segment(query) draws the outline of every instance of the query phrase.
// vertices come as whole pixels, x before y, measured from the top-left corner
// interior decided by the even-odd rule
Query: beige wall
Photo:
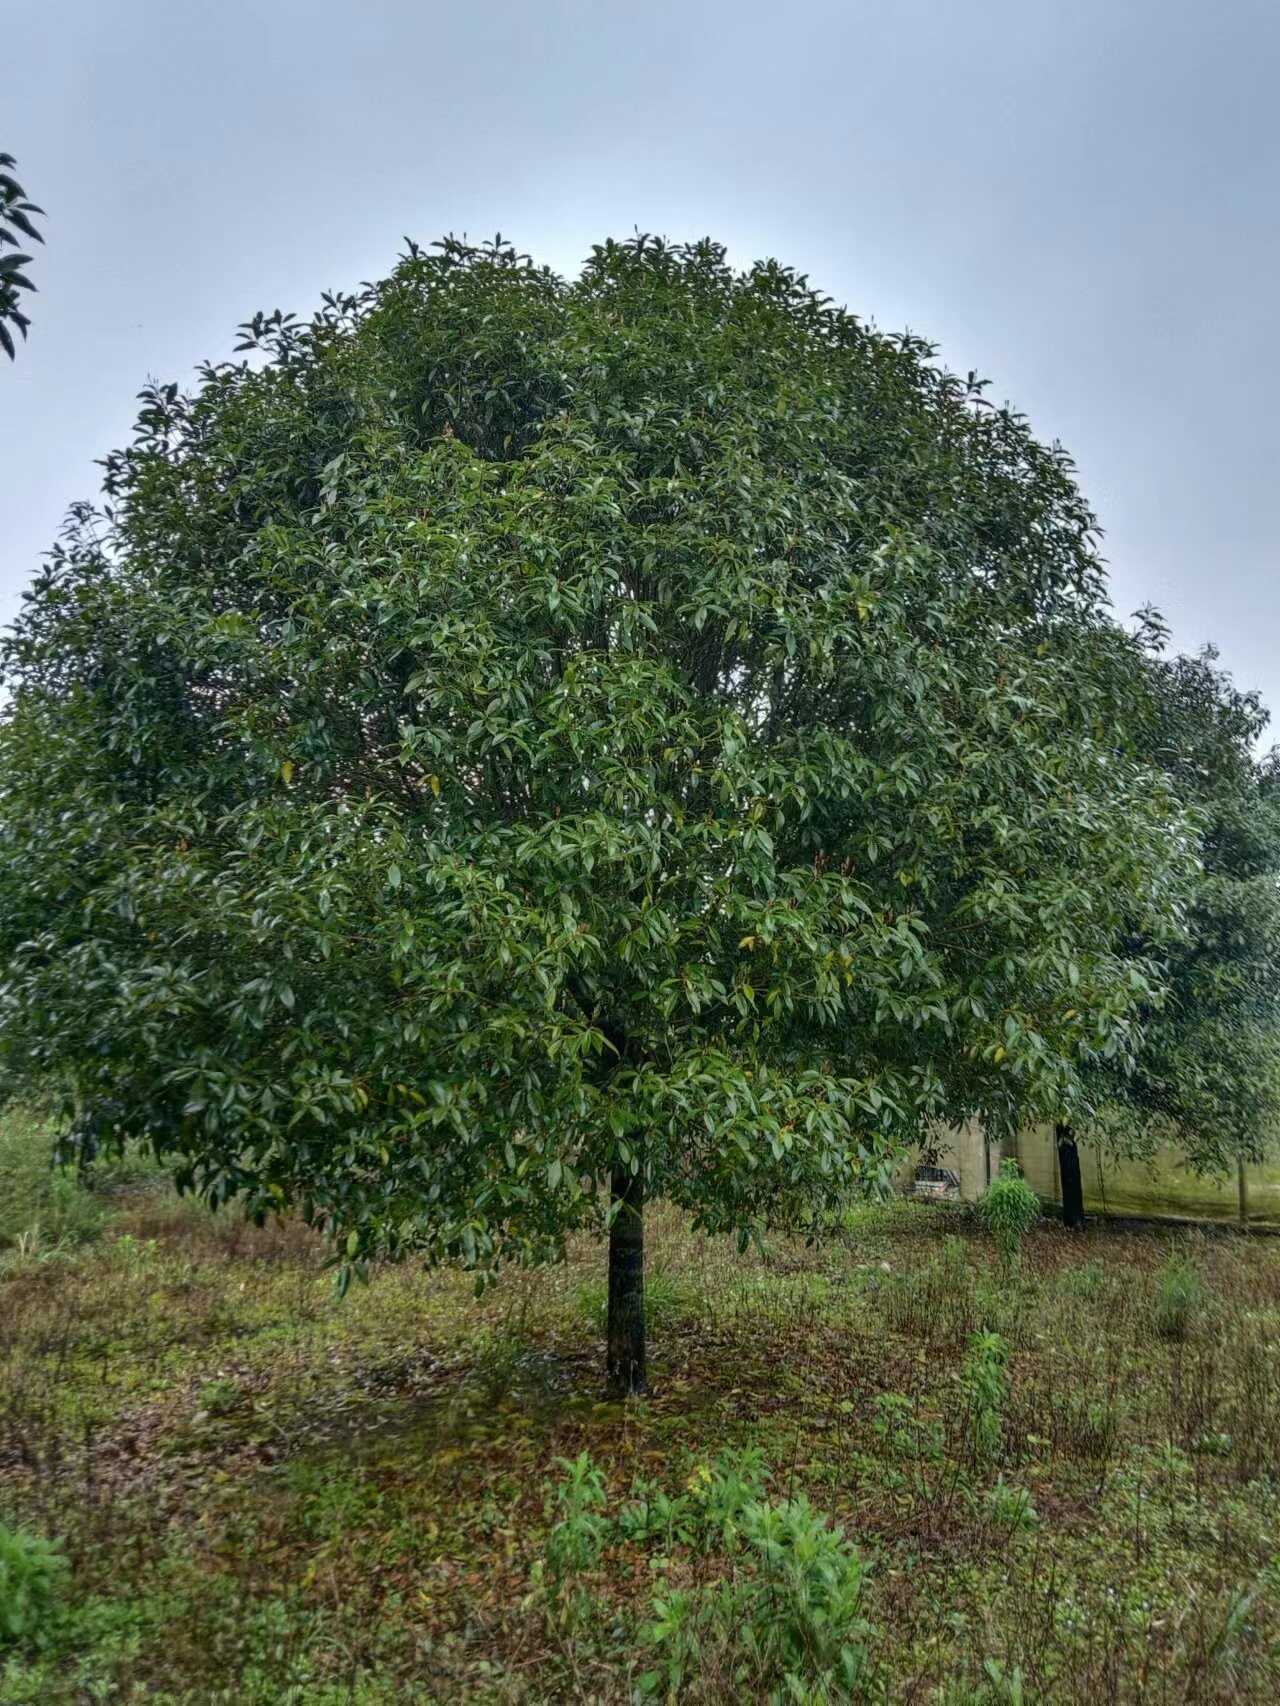
[[[1239,1223],[1242,1214],[1239,1176],[1220,1179],[1196,1177],[1173,1148],[1161,1148],[1149,1163],[1108,1160],[1086,1145],[1081,1145],[1082,1179],[1086,1209],[1091,1213]],[[990,1144],[990,1174],[987,1169],[981,1126],[975,1121],[961,1127],[940,1130],[935,1141],[937,1163],[958,1173],[962,1198],[972,1201],[981,1194],[990,1175],[997,1172],[1002,1152],[1000,1145]],[[1053,1127],[1045,1124],[1022,1133],[1013,1148],[1028,1181],[1040,1196],[1055,1203],[1062,1200]],[[1243,1167],[1245,1217],[1250,1225],[1280,1229],[1280,1165],[1259,1164]],[[914,1161],[904,1169],[904,1184],[908,1182],[914,1169]]]
[[[1149,1162],[1105,1158],[1095,1148],[1081,1144],[1082,1181],[1086,1208],[1096,1213],[1224,1222],[1241,1221],[1241,1181],[1239,1171],[1225,1178],[1199,1177],[1190,1170],[1181,1154],[1169,1146],[1160,1148]],[[1262,1164],[1242,1168],[1245,1213],[1249,1224],[1280,1227],[1280,1166]],[[1056,1149],[1051,1128],[1045,1127],[1020,1138],[1019,1155],[1030,1183],[1044,1195],[1060,1201],[1056,1169]],[[1047,1190],[1040,1180],[1052,1174],[1054,1187]]]
[[[1058,1169],[1056,1145],[1052,1126],[1045,1125],[1035,1127],[1020,1135],[1016,1147],[1016,1153],[1026,1178],[1038,1195],[1052,1201],[1060,1201],[1060,1179]]]

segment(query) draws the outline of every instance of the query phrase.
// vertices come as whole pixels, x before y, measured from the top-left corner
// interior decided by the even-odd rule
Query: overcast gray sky
[[[4,66],[0,148],[16,154],[26,191],[48,211],[30,341],[0,373],[0,623],[9,620],[69,501],[97,489],[93,459],[128,436],[137,391],[148,377],[187,379],[196,360],[230,354],[235,324],[258,308],[311,309],[321,290],[385,273],[407,233],[425,242],[449,230],[506,234],[559,270],[574,270],[592,242],[639,227],[676,237],[717,236],[739,262],[774,253],[866,317],[931,336],[952,368],[978,368],[1049,437],[1066,443],[1104,525],[1118,611],[1157,602],[1185,649],[1213,639],[1237,677],[1279,708],[1280,337],[1280,3],[1276,0],[835,0],[646,0],[347,0],[43,0],[0,23]]]

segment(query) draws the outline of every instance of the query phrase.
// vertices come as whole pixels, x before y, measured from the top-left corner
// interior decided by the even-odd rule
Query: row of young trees
[[[1150,624],[1130,634],[1109,619],[1093,521],[1067,460],[913,338],[879,335],[774,262],[734,273],[715,244],[604,243],[569,283],[503,245],[412,247],[389,277],[301,322],[278,312],[245,325],[237,361],[204,366],[194,392],[149,388],[132,445],[106,459],[103,502],[77,510],[4,647],[12,701],[0,727],[0,1089],[59,1098],[71,1154],[145,1138],[187,1187],[262,1215],[290,1205],[328,1232],[346,1266],[411,1254],[475,1266],[552,1258],[577,1227],[609,1229],[609,1376],[616,1392],[643,1390],[643,1208],[661,1195],[716,1232],[806,1221],[881,1180],[935,1122],[977,1117],[998,1134],[1039,1118],[1137,1147],[1185,1124],[1204,1165],[1264,1141],[1275,1107],[1275,796],[1249,756],[1262,713],[1204,661],[1166,661]]]
[[[1200,865],[1184,930],[1165,953],[1160,1006],[1145,1017],[1143,1046],[1123,1068],[1103,1059],[1088,1076],[1080,1117],[1081,1132],[1105,1148],[1147,1158],[1161,1141],[1174,1146],[1196,1172],[1224,1174],[1240,1163],[1264,1160],[1280,1132],[1280,774],[1275,753],[1258,763],[1254,755],[1268,718],[1256,694],[1238,691],[1208,650],[1195,658],[1162,656],[1163,629],[1147,615],[1148,657],[1145,699],[1136,709],[1133,731],[1142,749],[1197,814]],[[1084,1209],[1075,1126],[1067,1115],[1057,1129],[1066,1222],[1082,1225]]]

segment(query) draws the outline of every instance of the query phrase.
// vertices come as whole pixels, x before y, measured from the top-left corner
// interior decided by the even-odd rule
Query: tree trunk
[[[1056,1128],[1057,1149],[1061,1181],[1063,1221],[1068,1228],[1079,1230],[1084,1228],[1086,1223],[1079,1153],[1072,1126],[1060,1123]]]
[[[643,1222],[644,1187],[642,1174],[632,1175],[629,1170],[617,1165],[612,1172],[611,1187],[615,1213],[610,1227],[607,1334],[608,1389],[610,1397],[623,1398],[646,1393]]]

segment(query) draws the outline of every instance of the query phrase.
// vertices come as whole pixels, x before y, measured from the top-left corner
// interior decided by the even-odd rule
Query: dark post
[[[1057,1149],[1061,1181],[1063,1222],[1069,1229],[1083,1229],[1086,1224],[1079,1153],[1072,1126],[1059,1123],[1056,1128]]]
[[[610,1227],[607,1332],[607,1363],[609,1395],[621,1398],[647,1393],[645,1357],[643,1210],[644,1186],[642,1173],[632,1174],[627,1167],[615,1166],[612,1171],[611,1188],[615,1213]]]

